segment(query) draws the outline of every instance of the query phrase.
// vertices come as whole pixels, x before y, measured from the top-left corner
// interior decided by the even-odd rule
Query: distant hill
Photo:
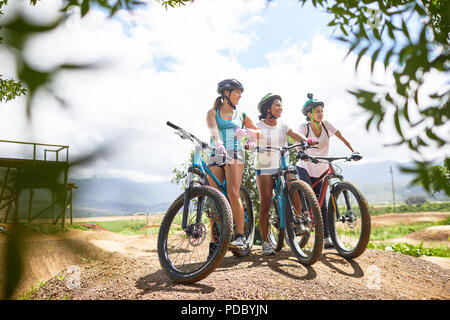
[[[180,187],[169,182],[138,183],[131,180],[115,178],[103,178],[95,177],[87,179],[76,179],[72,180],[79,187],[74,192],[74,196],[73,205],[78,216],[115,215],[123,215],[132,214],[138,212],[165,212],[172,202],[181,192]]]
[[[70,179],[78,185],[78,189],[74,191],[74,216],[126,215],[138,212],[165,212],[176,197],[182,192],[179,186],[172,184],[168,181],[147,183],[140,183],[125,179],[115,178],[103,178],[96,177],[88,179]],[[345,179],[357,183],[371,203],[379,203],[392,202],[392,189],[390,169],[391,162],[366,163],[362,161],[359,163],[355,162],[338,164]],[[399,163],[392,163],[396,201],[403,201],[410,195],[422,194],[431,200],[450,200],[443,194],[436,195],[434,199],[426,194],[422,187],[416,186],[409,186],[409,182],[412,178],[410,175],[400,172]]]

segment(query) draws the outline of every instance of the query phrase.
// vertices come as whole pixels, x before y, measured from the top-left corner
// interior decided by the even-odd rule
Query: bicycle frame
[[[202,160],[201,153],[202,149],[200,146],[196,146],[194,151],[194,155],[192,163],[188,170],[187,184],[187,188],[185,191],[185,201],[189,201],[189,189],[192,179],[192,174],[195,168],[198,168],[202,174],[202,178],[205,179],[206,184],[208,181],[207,176],[211,177],[217,185],[219,189],[226,198],[227,196],[227,188],[226,179],[221,183],[218,179],[213,173],[203,159]],[[187,217],[188,209],[186,205],[184,208],[185,212],[183,212],[183,219],[182,228],[187,227]],[[198,206],[197,211],[197,222],[201,220],[201,212],[202,206]],[[249,218],[246,210],[244,210],[244,223],[248,221]]]
[[[343,179],[343,177],[335,172],[334,168],[330,162],[329,164],[329,168],[312,184],[312,188],[314,188],[323,180],[323,184],[321,188],[319,197],[318,201],[321,209],[325,198],[327,189],[329,185],[329,180],[334,178],[338,178],[341,182]],[[336,212],[337,219],[340,219],[339,209],[335,201],[333,194],[333,186],[330,186],[330,197],[332,201],[334,211]],[[350,207],[348,196],[346,191],[344,191],[344,196],[347,206]]]
[[[273,189],[276,195],[271,199],[276,201],[279,209],[280,223],[280,228],[286,228],[286,224],[285,207],[291,209],[289,197],[287,193],[287,180],[285,176],[289,171],[289,167],[286,155],[285,156],[286,150],[280,150],[281,154],[280,157],[280,167],[278,172],[276,181],[274,181]],[[295,222],[297,220],[295,216],[292,217]],[[304,199],[301,199],[303,206]],[[291,212],[287,213],[291,215]],[[284,206],[287,204],[287,207]]]
[[[222,184],[208,167],[204,161],[201,156],[202,146],[195,146],[193,161],[191,165],[188,169],[187,180],[187,187],[184,193],[184,202],[182,224],[182,229],[188,232],[187,220],[189,208],[188,204],[190,197],[190,190],[192,178],[193,170],[195,168],[199,168],[203,175],[203,178],[207,181],[207,175],[209,175],[216,183],[219,187],[219,190],[227,197],[226,188],[226,179]],[[197,206],[196,224],[200,223],[202,218],[201,214],[203,206],[203,202]]]

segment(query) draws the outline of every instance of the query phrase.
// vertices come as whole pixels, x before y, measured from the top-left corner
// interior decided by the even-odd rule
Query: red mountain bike
[[[333,162],[339,160],[351,161],[360,159],[360,155],[353,155],[349,157],[329,157],[309,156],[303,151],[309,147],[305,145],[299,153],[299,157],[303,160],[308,160],[314,163],[324,162],[328,163],[329,167],[313,184],[313,188],[323,180],[323,183],[318,201],[321,208],[326,198],[327,188],[329,187],[328,211],[327,213],[329,232],[336,249],[341,256],[352,259],[361,255],[366,248],[370,237],[371,223],[368,203],[365,197],[358,187],[353,182],[345,181],[342,175],[336,173]]]

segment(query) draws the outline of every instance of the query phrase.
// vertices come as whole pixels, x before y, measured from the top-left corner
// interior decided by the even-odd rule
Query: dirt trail
[[[27,262],[25,279],[21,284],[20,291],[25,291],[42,280],[47,281],[31,298],[36,299],[203,299],[207,300],[224,299],[441,299],[450,300],[450,270],[447,258],[441,258],[440,266],[425,260],[391,252],[367,249],[362,256],[352,261],[345,260],[332,249],[324,250],[321,259],[311,267],[301,266],[286,247],[274,257],[262,257],[260,246],[255,246],[250,256],[238,260],[229,252],[220,267],[207,278],[194,285],[182,285],[171,282],[160,267],[156,249],[156,235],[127,236],[104,231],[83,231],[71,229],[68,233],[56,236],[29,236],[26,255],[34,258]],[[77,265],[80,285],[73,285],[74,274],[67,272],[67,266]],[[390,223],[398,217],[385,214],[384,219],[373,217],[374,224]],[[402,214],[404,219],[423,219],[424,215],[410,214]],[[447,228],[435,228],[426,232],[438,233],[449,232]],[[0,233],[0,251],[4,250],[5,236]],[[450,214],[434,214],[426,216],[439,216],[440,221]],[[412,239],[421,236],[412,234],[407,239]],[[448,238],[444,241],[448,246]]]

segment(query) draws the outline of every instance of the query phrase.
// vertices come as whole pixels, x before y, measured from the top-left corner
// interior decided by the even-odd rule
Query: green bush
[[[381,244],[377,244],[370,242],[367,247],[368,248],[394,252],[398,252],[404,254],[416,257],[427,256],[450,257],[450,250],[448,247],[438,248],[427,248],[423,247],[423,243],[421,243],[417,246],[412,245],[407,243]]]
[[[422,204],[401,204],[395,208],[395,213],[416,212],[425,212],[429,211],[438,212],[450,212],[450,202],[429,202]],[[393,211],[392,206],[379,207],[375,208],[372,204],[369,209],[371,216],[375,216],[383,214],[392,213]]]

